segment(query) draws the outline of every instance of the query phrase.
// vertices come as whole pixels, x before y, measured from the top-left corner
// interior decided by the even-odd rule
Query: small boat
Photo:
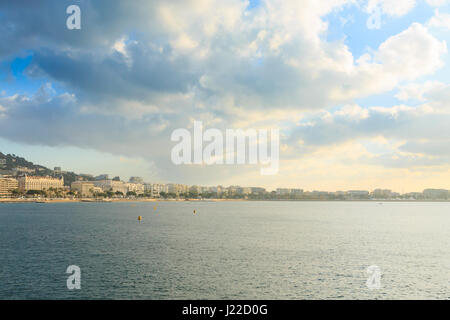
[[[46,203],[48,202],[43,200],[38,200],[34,202],[37,203],[41,203],[39,204]]]

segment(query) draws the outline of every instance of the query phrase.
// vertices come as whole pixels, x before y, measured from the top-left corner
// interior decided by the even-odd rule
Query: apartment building
[[[128,191],[128,187],[126,183],[122,181],[118,181],[109,179],[107,180],[91,181],[94,183],[95,187],[97,187],[101,188],[104,192],[109,191],[117,192],[121,192],[125,195]]]
[[[18,189],[18,182],[16,179],[12,178],[4,178],[0,177],[0,198],[10,197],[12,194],[12,190],[14,190]]]
[[[127,185],[128,192],[134,192],[138,195],[140,195],[144,194],[145,190],[144,184],[136,183],[129,183],[125,184]]]

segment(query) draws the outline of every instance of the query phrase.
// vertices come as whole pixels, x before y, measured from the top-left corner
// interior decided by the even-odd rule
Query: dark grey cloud
[[[50,86],[44,86],[32,96],[19,95],[12,97],[0,97],[0,133],[3,138],[30,145],[63,146],[76,146],[80,148],[94,149],[99,151],[127,157],[136,157],[145,159],[155,164],[157,169],[156,176],[166,181],[179,182],[182,175],[184,182],[194,184],[200,181],[206,184],[215,184],[232,176],[241,174],[250,170],[259,171],[259,166],[248,167],[230,166],[222,166],[220,170],[215,166],[177,166],[173,164],[170,157],[174,143],[169,139],[173,130],[185,126],[185,116],[181,114],[157,114],[131,119],[116,115],[109,115],[81,112],[74,95],[67,94],[55,95]],[[161,123],[167,123],[168,127],[160,127]]]
[[[75,55],[69,51],[62,51],[58,52],[47,50],[40,50],[34,54],[33,61],[28,70],[30,76],[39,77],[46,76],[59,82],[72,89],[81,98],[97,100],[108,98],[121,98],[133,100],[149,100],[153,94],[178,93],[186,93],[188,89],[196,84],[199,75],[190,70],[189,62],[184,57],[169,61],[169,57],[165,52],[161,53],[152,49],[137,44],[129,47],[130,53],[134,63],[129,66],[124,55],[118,52],[106,54],[91,52],[82,52]]]

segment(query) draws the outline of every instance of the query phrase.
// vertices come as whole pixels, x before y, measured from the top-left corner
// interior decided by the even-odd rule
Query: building
[[[15,172],[12,170],[10,170],[0,169],[0,175],[11,176],[15,175]]]
[[[37,171],[36,170],[32,168],[22,167],[16,167],[12,169],[14,175],[25,174],[33,174]]]
[[[423,197],[423,193],[417,192],[409,192],[411,193],[407,193],[404,195],[406,199],[412,200],[416,200],[424,198]]]
[[[304,190],[302,189],[291,189],[291,194],[294,195],[302,195],[304,192]]]
[[[372,197],[376,199],[388,199],[393,198],[394,195],[392,191],[387,189],[375,189],[371,194]]]
[[[312,197],[317,199],[318,198],[325,198],[330,196],[330,193],[325,191],[321,191],[313,190],[310,194]]]
[[[71,184],[71,190],[76,192],[83,197],[89,197],[94,195],[95,189],[97,189],[101,191],[101,189],[96,187],[95,186],[93,182],[83,181],[76,181]]]
[[[168,184],[168,193],[172,193],[177,195],[184,194],[188,193],[189,191],[189,186],[180,184]]]
[[[64,189],[64,177],[58,178],[49,177],[33,176],[28,176],[26,175],[18,178],[18,187],[20,191],[25,192],[31,190],[49,190],[50,188],[57,189]]]
[[[164,192],[165,193],[167,194],[168,192],[168,186],[164,184],[152,183],[154,184],[145,184],[144,187],[145,192],[150,194],[151,197],[155,198],[160,197],[160,194]]]
[[[238,193],[244,195],[248,195],[252,193],[252,189],[249,187],[243,187],[238,189]]]
[[[152,187],[153,184],[149,183],[145,183],[144,186],[144,192],[147,193],[151,193]]]
[[[107,180],[91,181],[93,182],[95,187],[99,187],[100,188],[105,192],[109,191],[116,192],[120,192],[124,194],[125,196],[128,191],[128,187],[126,183],[122,181],[111,180],[109,179]]]
[[[266,193],[266,189],[265,188],[257,187],[251,187],[251,193],[254,194],[264,194]]]
[[[347,191],[347,196],[351,199],[368,199],[370,194],[369,191],[361,190],[349,190],[351,191]]]
[[[54,167],[54,170],[53,170],[55,174],[61,174],[62,172],[62,171],[61,167]]]
[[[191,186],[189,189],[189,192],[193,194],[202,194],[202,187],[194,185],[195,186]]]
[[[12,195],[12,191],[18,189],[18,182],[16,179],[12,178],[1,178],[0,176],[0,198],[9,197]]]
[[[241,187],[239,186],[229,186],[227,189],[227,194],[231,196],[232,195],[237,195],[239,191],[240,188],[241,190]]]
[[[0,159],[0,168],[2,168],[6,167],[7,162],[6,159]]]
[[[134,183],[126,183],[128,192],[134,192],[138,195],[140,195],[144,194],[145,190],[144,184]]]
[[[223,193],[224,188],[221,186],[211,186],[213,187],[209,187],[208,190],[209,193],[217,193],[219,195]]]
[[[277,188],[276,190],[276,194],[281,195],[289,195],[291,192],[291,190],[286,188]]]
[[[450,196],[450,194],[448,190],[442,189],[427,189],[423,191],[423,195],[425,199],[429,199],[440,200],[448,199]]]

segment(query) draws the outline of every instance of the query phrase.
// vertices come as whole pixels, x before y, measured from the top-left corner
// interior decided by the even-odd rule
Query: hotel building
[[[34,176],[28,176],[26,175],[18,178],[18,187],[20,191],[25,192],[31,190],[47,190],[51,188],[60,189],[64,188],[64,181],[63,177],[59,178],[48,177]]]

